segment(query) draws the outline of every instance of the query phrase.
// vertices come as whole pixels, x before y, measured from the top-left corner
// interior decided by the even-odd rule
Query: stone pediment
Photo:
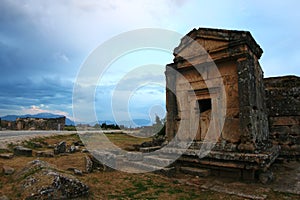
[[[200,28],[198,29],[194,29],[181,39],[180,45],[174,49],[174,62],[182,62],[185,60],[189,60],[191,63],[196,57],[203,56],[207,56],[208,52],[210,56],[214,61],[237,57],[240,57],[246,54],[254,55],[258,59],[262,56],[263,51],[248,31],[227,30],[223,29]],[[197,41],[197,43],[193,43],[193,41]]]

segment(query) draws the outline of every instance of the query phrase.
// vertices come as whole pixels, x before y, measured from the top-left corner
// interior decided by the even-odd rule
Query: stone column
[[[238,84],[239,104],[240,114],[239,118],[240,122],[241,142],[238,148],[243,151],[253,151],[265,146],[263,139],[268,137],[268,130],[261,127],[268,127],[268,123],[267,123],[264,103],[263,81],[262,76],[258,74],[261,70],[256,58],[248,54],[243,57],[237,60],[238,80]]]
[[[172,140],[174,137],[176,133],[176,117],[178,113],[177,106],[177,101],[175,93],[176,91],[176,71],[174,71],[172,64],[168,64],[170,65],[167,65],[165,75],[166,73],[166,108],[167,112],[166,129],[166,136],[168,141]]]

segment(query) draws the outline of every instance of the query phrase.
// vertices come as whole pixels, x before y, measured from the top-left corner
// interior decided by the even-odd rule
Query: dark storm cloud
[[[0,8],[0,110],[19,110],[23,107],[29,107],[33,105],[52,105],[52,109],[58,105],[66,105],[70,106],[72,102],[72,89],[73,87],[72,80],[76,71],[73,66],[77,66],[70,62],[68,56],[73,54],[65,46],[56,44],[59,42],[43,29],[41,12],[32,12],[33,6],[28,6],[26,1],[14,1],[2,0]]]
[[[17,82],[8,82],[6,83],[0,82],[0,109],[4,109],[13,106],[27,106],[45,104],[49,105],[51,104],[55,105],[64,104],[72,104],[72,88],[73,86],[71,82],[67,82],[54,79],[45,78],[37,82],[32,81],[27,79],[21,80]]]
[[[70,68],[72,64],[68,63],[69,59],[67,54],[72,55],[66,47],[62,45],[57,45],[58,41],[45,31],[43,27],[40,13],[30,14],[30,7],[26,6],[26,1],[21,1],[17,3],[16,1],[7,1],[5,0],[1,2],[0,11],[0,59],[1,79],[17,79],[20,77],[31,77],[38,76],[41,74],[46,74],[48,75],[52,73],[72,71]],[[48,24],[48,21],[43,22]]]

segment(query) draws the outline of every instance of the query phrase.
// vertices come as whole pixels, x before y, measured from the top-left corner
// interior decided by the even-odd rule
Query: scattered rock
[[[15,171],[15,169],[11,167],[7,166],[4,165],[2,168],[3,169],[3,173],[6,175],[10,175],[14,173]]]
[[[9,200],[9,199],[6,195],[2,195],[1,197],[0,195],[0,200]]]
[[[54,154],[56,155],[61,153],[65,153],[66,151],[66,143],[67,142],[63,141],[61,142],[57,145],[54,147]]]
[[[86,170],[87,173],[91,173],[93,170],[93,163],[90,157],[89,156],[85,156]]]
[[[22,191],[21,191],[26,197],[25,199],[71,199],[87,196],[89,192],[89,187],[74,177],[68,174],[62,173],[54,166],[46,162],[37,160],[31,162],[19,173],[18,173],[16,177],[24,177],[24,179],[21,183],[20,187]]]
[[[54,153],[51,151],[37,151],[36,154],[37,157],[54,157]]]
[[[71,153],[75,153],[76,151],[76,146],[75,145],[71,145],[69,151]]]
[[[50,144],[46,146],[48,147],[46,148],[53,149],[55,148],[55,145],[53,145]]]
[[[83,172],[80,170],[76,168],[68,168],[67,170],[74,172],[75,175],[81,175],[79,176],[83,175]]]
[[[39,142],[31,142],[32,147],[35,148],[41,148],[44,146]]]
[[[22,146],[16,146],[14,149],[14,155],[21,156],[30,156],[28,157],[32,156],[32,149],[26,148]]]
[[[144,147],[148,147],[161,146],[166,140],[166,138],[164,137],[156,137],[158,138],[153,138],[153,140],[151,141],[144,142],[139,146]]]
[[[9,159],[13,158],[14,154],[13,156],[13,153],[2,153],[4,154],[0,154],[0,158]]]
[[[88,153],[89,151],[88,150],[84,148],[84,149],[81,150],[82,153]]]
[[[77,141],[73,142],[73,145],[76,146],[83,146],[85,145],[81,142],[83,141],[78,140],[80,141]]]
[[[81,175],[79,176],[83,175],[83,172],[82,171],[78,169],[74,169],[74,174],[77,175]]]

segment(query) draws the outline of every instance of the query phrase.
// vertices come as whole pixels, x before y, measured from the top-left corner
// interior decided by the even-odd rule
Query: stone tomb
[[[193,30],[184,37],[179,45],[174,51],[174,62],[167,65],[166,71],[167,89],[166,97],[167,101],[167,116],[166,133],[168,141],[183,141],[192,140],[193,142],[176,163],[183,166],[191,166],[210,169],[213,174],[220,175],[238,176],[247,179],[253,179],[261,172],[266,172],[278,155],[279,148],[270,142],[269,137],[268,121],[265,102],[265,91],[263,81],[263,72],[258,61],[263,52],[249,32],[214,29],[200,28]],[[214,148],[204,158],[199,158],[196,153],[204,144],[217,142]]]

